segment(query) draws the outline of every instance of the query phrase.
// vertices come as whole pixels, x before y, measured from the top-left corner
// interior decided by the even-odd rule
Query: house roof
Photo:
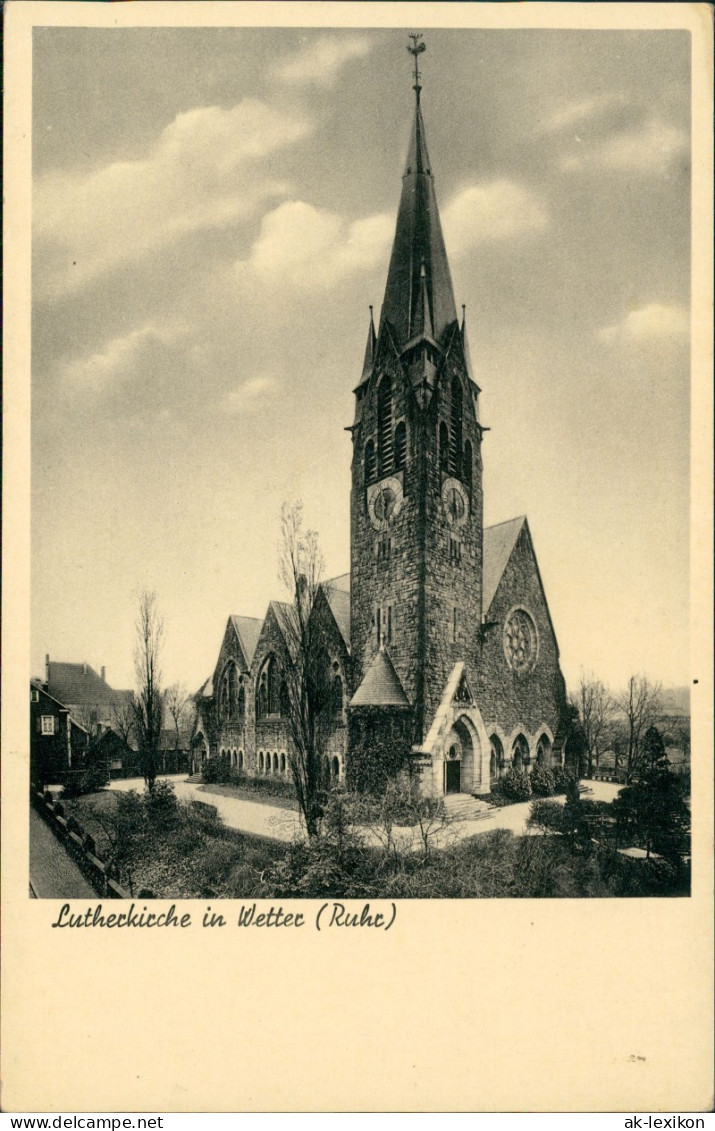
[[[248,667],[250,668],[263,624],[263,619],[236,615],[231,615],[231,619],[239,639]]]
[[[116,692],[88,664],[47,661],[47,689],[52,696],[62,703],[73,706],[94,706],[114,702]]]
[[[389,655],[384,647],[379,650],[366,673],[350,704],[351,707],[371,706],[394,707],[408,707],[410,706]]]
[[[486,528],[483,533],[483,591],[482,607],[485,614],[491,605],[500,581],[515,545],[519,534],[526,520],[524,515]]]

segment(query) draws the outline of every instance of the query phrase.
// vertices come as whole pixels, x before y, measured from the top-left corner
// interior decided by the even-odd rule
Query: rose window
[[[533,667],[536,657],[536,629],[530,614],[523,609],[515,609],[509,615],[506,621],[504,632],[504,650],[507,661],[512,669],[517,672],[524,672],[529,670]]]

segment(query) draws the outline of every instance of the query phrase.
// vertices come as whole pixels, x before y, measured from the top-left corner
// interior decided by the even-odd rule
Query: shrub
[[[501,779],[500,785],[502,795],[513,802],[519,802],[528,801],[532,795],[530,776],[526,771],[510,769],[505,776]]]
[[[552,775],[554,783],[554,793],[559,795],[566,794],[570,785],[576,782],[577,778],[573,770],[568,767],[562,766],[556,766],[552,771]]]
[[[164,831],[172,828],[176,825],[179,816],[178,803],[172,782],[157,780],[154,785],[153,789],[146,789],[143,800],[146,816],[150,824],[154,829]]]
[[[238,853],[237,847],[229,842],[222,840],[214,843],[201,854],[195,861],[195,876],[201,887],[214,889],[222,885],[227,878],[233,866],[237,863]]]
[[[224,754],[217,757],[210,758],[204,761],[202,768],[202,779],[205,784],[221,784],[236,783],[241,780],[241,774],[233,767],[229,756]]]
[[[532,793],[536,796],[541,797],[548,797],[553,795],[555,791],[554,775],[550,769],[546,767],[536,764],[534,767],[530,776]]]
[[[562,833],[564,823],[564,812],[562,803],[552,800],[540,799],[532,803],[527,825],[532,828],[537,828],[545,832]]]

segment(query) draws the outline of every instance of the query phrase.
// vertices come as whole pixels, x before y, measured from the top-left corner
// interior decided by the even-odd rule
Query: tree
[[[600,754],[604,748],[603,742],[605,737],[607,725],[613,710],[613,701],[603,683],[591,674],[587,674],[582,671],[576,695],[572,697],[573,706],[578,710],[586,746],[587,758],[587,777],[592,778],[594,770],[598,771]]]
[[[626,727],[626,782],[629,783],[639,767],[643,753],[642,746],[642,739],[647,729],[654,724],[660,712],[661,706],[660,699],[661,685],[651,683],[645,675],[631,676],[624,692],[615,697],[614,703],[624,716]]]
[[[130,747],[135,738],[136,718],[136,711],[134,701],[134,694],[130,692],[117,692],[111,705],[110,716],[112,728],[119,737]]]
[[[174,731],[173,744],[175,767],[178,771],[178,753],[182,746],[189,747],[194,735],[196,723],[196,705],[193,699],[189,694],[184,684],[177,682],[168,687],[164,695],[164,700],[166,711],[172,722]]]
[[[163,714],[163,699],[161,686],[160,653],[164,635],[164,622],[159,612],[157,593],[144,590],[140,597],[136,625],[136,638],[134,659],[137,688],[133,699],[136,733],[139,749],[141,771],[148,789],[153,790],[158,768],[158,757]]]
[[[612,805],[617,818],[619,839],[635,841],[646,850],[646,858],[650,857],[651,851],[656,852],[673,864],[680,864],[689,850],[690,816],[688,807],[684,801],[677,777],[670,769],[662,737],[656,726],[650,726],[644,734],[640,759],[634,773],[632,784],[625,788]]]
[[[328,640],[324,619],[314,613],[320,588],[323,562],[316,532],[304,529],[302,502],[283,505],[281,515],[281,540],[279,546],[279,575],[290,597],[282,626],[288,651],[285,664],[285,707],[289,721],[292,743],[290,766],[299,805],[309,838],[318,835],[323,811],[321,769],[330,727],[330,667],[326,658]]]

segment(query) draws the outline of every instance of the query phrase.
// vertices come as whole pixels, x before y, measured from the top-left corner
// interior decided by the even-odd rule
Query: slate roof
[[[327,600],[341,635],[348,649],[350,648],[350,591],[329,588],[326,594]],[[349,575],[345,575],[349,580]]]
[[[409,703],[388,653],[383,648],[379,650],[351,701],[350,706],[354,707],[367,706],[398,707],[409,707]]]
[[[380,321],[380,336],[387,320],[393,326],[398,347],[403,350],[408,341],[420,335],[428,335],[440,342],[445,331],[457,318],[452,282],[441,227],[419,98],[416,103],[393,245]]]
[[[350,571],[343,574],[327,580],[324,584],[326,589],[330,591],[338,591],[350,594]]]
[[[248,667],[250,668],[263,624],[263,619],[236,615],[231,615],[231,620],[237,633]]]
[[[496,591],[520,532],[526,520],[525,515],[485,528],[483,534],[483,598],[482,605],[485,615],[493,601]]]
[[[50,694],[62,703],[75,706],[92,706],[114,702],[115,692],[88,664],[49,661],[47,665],[47,688]]]

